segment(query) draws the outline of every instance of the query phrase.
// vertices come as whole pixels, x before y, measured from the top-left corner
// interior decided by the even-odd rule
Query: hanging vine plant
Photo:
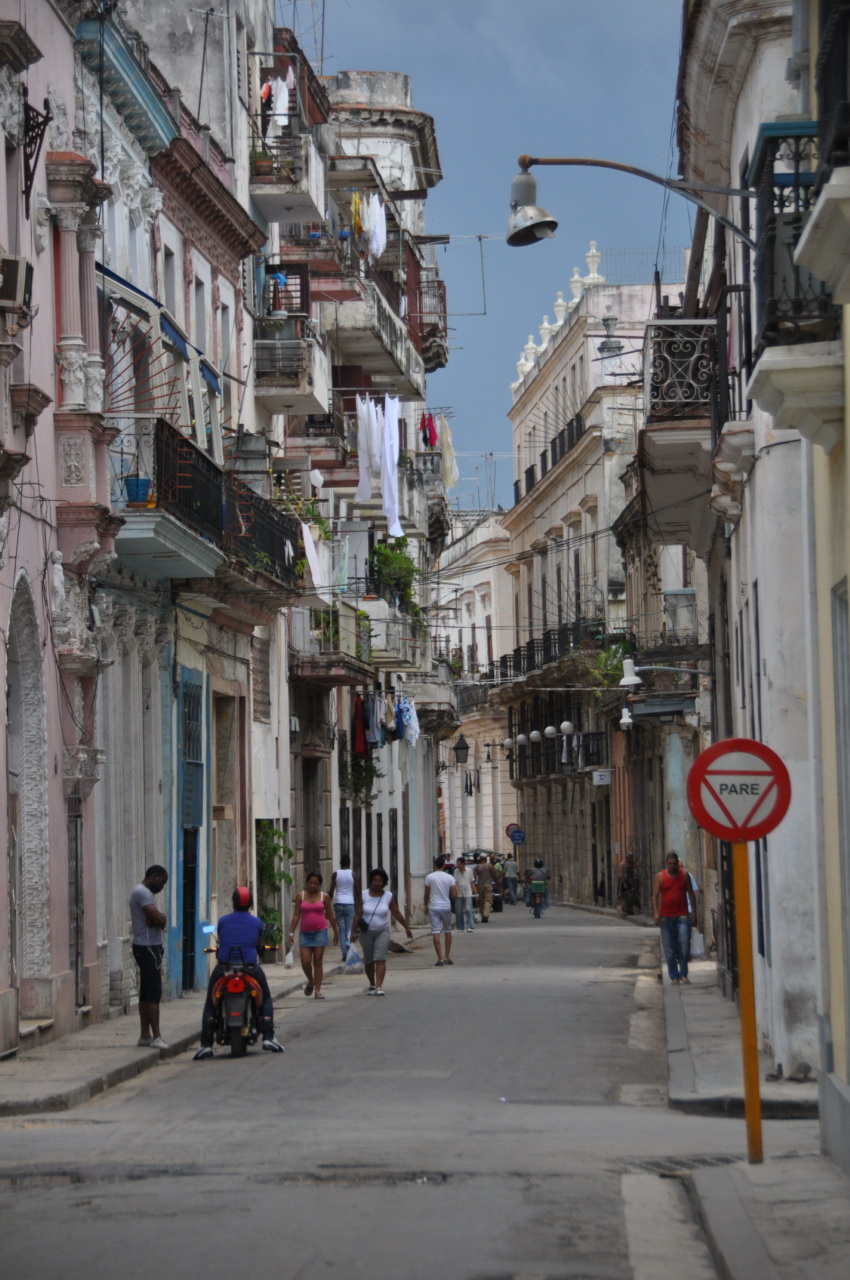
[[[386,775],[378,767],[376,753],[370,752],[366,757],[351,756],[344,771],[340,775],[340,786],[342,794],[358,806],[369,806],[376,798],[378,781]]]

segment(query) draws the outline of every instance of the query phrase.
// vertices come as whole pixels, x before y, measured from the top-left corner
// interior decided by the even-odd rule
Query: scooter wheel
[[[231,1057],[240,1057],[244,1055],[245,1051],[245,1038],[242,1034],[242,1027],[233,1027],[229,1029],[230,1041]]]

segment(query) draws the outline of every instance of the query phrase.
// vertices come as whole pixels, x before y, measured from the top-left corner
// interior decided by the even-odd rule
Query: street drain
[[[623,1169],[630,1172],[638,1170],[644,1172],[655,1173],[661,1176],[675,1176],[697,1169],[725,1166],[735,1163],[740,1160],[740,1156],[684,1156],[623,1163]]]
[[[444,1186],[450,1181],[450,1174],[430,1171],[410,1172],[399,1172],[371,1170],[363,1165],[356,1170],[350,1169],[324,1173],[288,1173],[259,1176],[251,1180],[273,1185],[332,1186],[382,1186],[415,1185]]]

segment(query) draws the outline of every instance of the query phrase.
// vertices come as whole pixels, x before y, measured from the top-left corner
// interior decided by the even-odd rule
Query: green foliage
[[[401,603],[409,607],[413,602],[413,584],[418,575],[417,567],[407,553],[408,541],[405,536],[391,542],[377,543],[370,553],[370,571],[372,575],[396,593]]]
[[[601,699],[603,689],[618,686],[623,673],[623,660],[630,656],[631,651],[628,643],[625,639],[622,643],[615,644],[601,650],[589,661],[588,677],[589,683],[599,686],[596,699]]]
[[[366,757],[352,756],[346,763],[346,768],[340,775],[340,787],[343,795],[357,805],[369,806],[376,797],[377,782],[386,775],[377,766],[376,754],[370,753]]]
[[[262,914],[266,944],[277,949],[282,949],[283,935],[283,922],[281,914],[278,910],[270,908],[264,908]]]
[[[259,820],[256,824],[256,857],[258,878],[261,888],[276,890],[283,883],[292,885],[292,878],[285,865],[295,856],[285,836],[270,820]]]

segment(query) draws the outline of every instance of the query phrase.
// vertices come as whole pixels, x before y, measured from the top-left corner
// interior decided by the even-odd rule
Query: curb
[[[624,916],[614,907],[603,907],[570,901],[566,901],[562,903],[550,904],[589,913],[602,915],[625,924],[648,928],[657,928],[652,918],[642,915]]]
[[[689,1197],[706,1236],[712,1256],[722,1280],[782,1280],[779,1273],[746,1211],[744,1204],[736,1188],[729,1168],[715,1167],[691,1172],[683,1177]]]

